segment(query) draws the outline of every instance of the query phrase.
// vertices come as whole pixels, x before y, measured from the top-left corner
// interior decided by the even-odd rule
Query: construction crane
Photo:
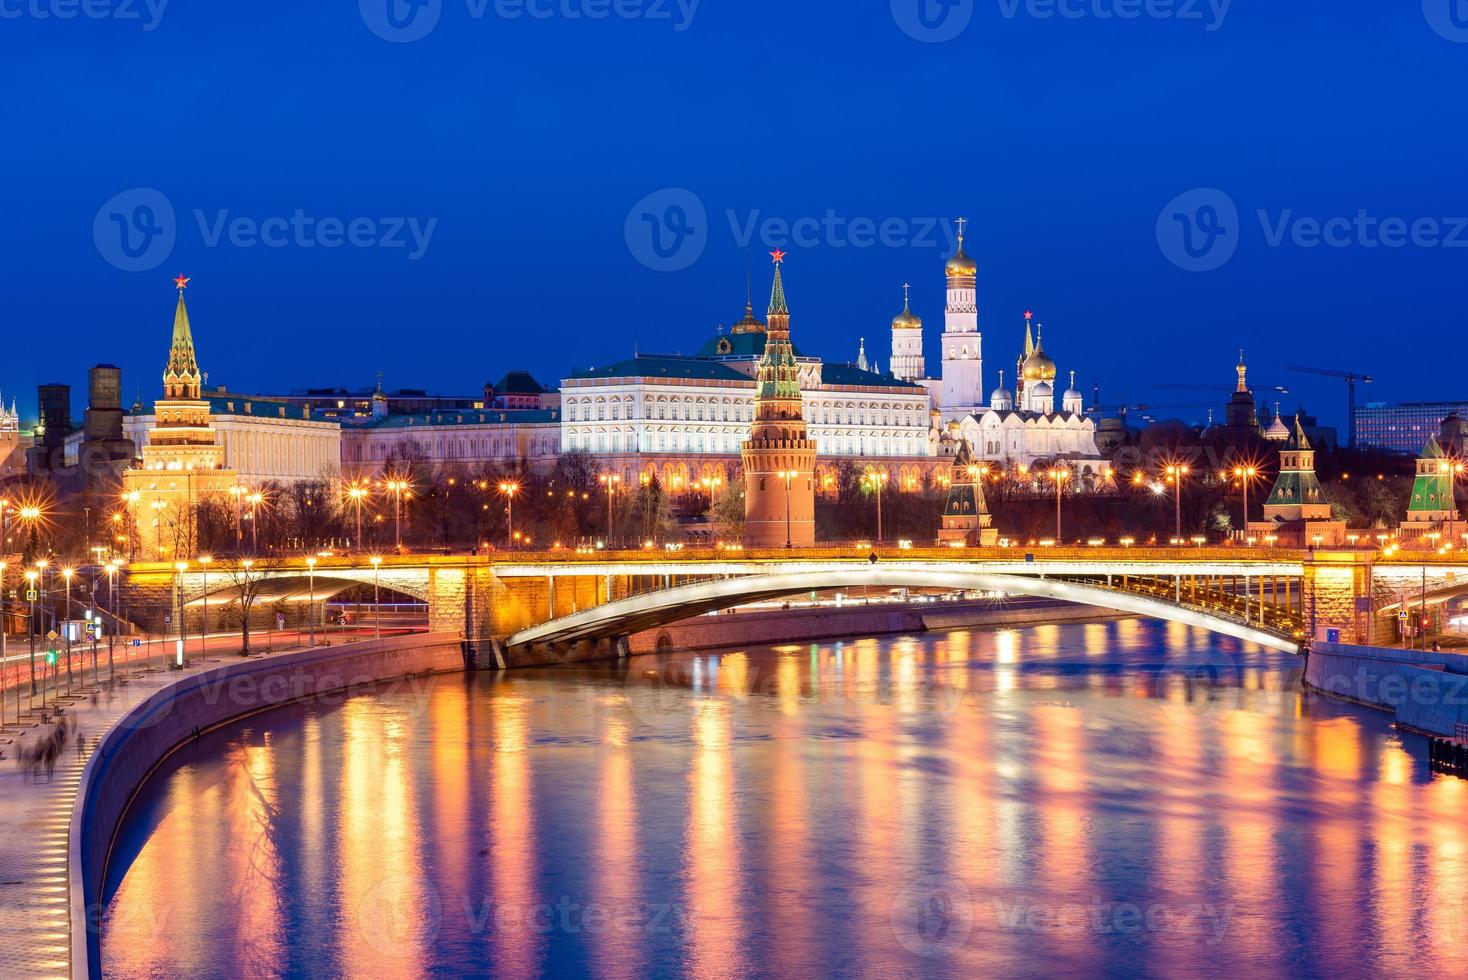
[[[1347,389],[1348,405],[1347,423],[1348,435],[1347,445],[1351,448],[1356,448],[1356,383],[1368,384],[1373,383],[1372,376],[1337,370],[1288,365],[1285,369],[1294,372],[1341,379],[1345,381]]]
[[[1219,383],[1197,383],[1193,384],[1181,383],[1163,383],[1151,385],[1154,389],[1163,390],[1186,391],[1208,391],[1233,392],[1237,390],[1237,386]],[[1262,390],[1284,394],[1289,394],[1289,389],[1284,386],[1272,386]]]

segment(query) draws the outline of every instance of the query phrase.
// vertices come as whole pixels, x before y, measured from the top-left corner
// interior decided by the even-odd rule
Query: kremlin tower
[[[197,361],[184,292],[189,279],[181,275],[175,280],[178,296],[168,361],[163,376],[165,397],[154,404],[154,422],[140,451],[141,464],[124,472],[124,488],[129,497],[134,490],[139,496],[131,503],[144,551],[161,559],[190,558],[195,546],[195,507],[208,495],[226,493],[235,480],[235,473],[224,468],[224,451],[217,441],[210,417],[210,403],[202,396],[202,376]]]
[[[750,438],[742,444],[746,513],[744,543],[751,548],[810,547],[815,542],[814,489],[815,443],[807,438],[799,379],[799,371],[790,339],[790,317],[785,298],[781,269],[785,253],[778,250],[772,253],[775,269],[768,314],[767,339],[757,370],[754,417]]]
[[[945,314],[945,330],[941,339],[942,371],[939,407],[944,420],[959,420],[982,409],[982,337],[978,330],[978,318],[976,302],[976,262],[965,254],[963,229],[966,219],[960,218],[958,222],[957,251],[946,263],[947,299]]]

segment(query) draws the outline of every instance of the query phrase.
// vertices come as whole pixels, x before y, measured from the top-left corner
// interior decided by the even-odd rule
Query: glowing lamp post
[[[308,570],[308,607],[309,639],[310,647],[314,648],[316,643],[315,624],[314,577],[314,572],[317,562],[317,557],[307,557],[306,562]]]
[[[1057,544],[1063,544],[1062,535],[1062,494],[1064,485],[1070,476],[1069,470],[1059,467],[1050,470],[1050,477],[1054,481],[1056,490],[1056,531],[1055,535]]]
[[[359,551],[363,548],[362,535],[362,507],[368,495],[368,491],[366,487],[359,485],[353,485],[348,490],[348,497],[355,509],[356,528],[355,548]]]
[[[119,566],[114,560],[106,565],[106,572],[108,576],[109,589],[108,610],[113,622],[107,632],[108,644],[109,680],[113,680],[115,676],[114,655],[114,634],[116,630],[118,621],[115,604],[115,579]]]
[[[64,580],[66,601],[66,623],[63,630],[64,636],[64,646],[67,663],[67,685],[69,693],[74,680],[72,661],[71,635],[72,631],[72,582],[76,571],[69,567],[62,570],[62,576]]]
[[[401,522],[401,510],[403,497],[410,489],[411,485],[407,480],[391,479],[386,482],[386,489],[394,495],[395,541],[395,547],[398,552],[402,553]]]
[[[613,532],[613,499],[616,487],[621,481],[620,475],[614,474],[602,474],[598,480],[605,485],[607,492],[607,524],[606,545],[609,550],[612,546]],[[675,489],[678,484],[675,479]]]
[[[1175,542],[1182,544],[1181,523],[1180,498],[1182,481],[1190,471],[1186,464],[1173,464],[1166,467],[1166,475],[1174,485],[1175,495]]]
[[[209,620],[208,609],[208,572],[213,560],[211,555],[202,555],[198,560],[201,566],[203,594],[202,600],[201,649],[201,656],[207,656],[207,644]]]
[[[375,637],[381,639],[380,622],[380,602],[379,571],[382,560],[380,556],[373,555],[371,559],[374,575],[374,603]]]
[[[514,497],[521,489],[519,483],[507,482],[500,483],[499,488],[500,493],[506,498],[507,524],[507,547],[513,547],[515,539],[513,524],[513,505]]]
[[[27,569],[24,574],[27,584],[27,598],[29,605],[28,630],[29,638],[29,666],[30,678],[28,700],[28,707],[33,706],[33,699],[36,692],[35,659],[35,638],[36,598],[38,590],[38,581],[41,576],[41,571]],[[19,713],[19,688],[17,688],[17,713]]]
[[[1247,534],[1249,511],[1249,487],[1258,474],[1258,469],[1254,466],[1238,466],[1233,470],[1234,475],[1240,482],[1242,489],[1243,513],[1243,529]]]
[[[180,561],[175,564],[176,577],[175,582],[178,597],[177,608],[179,635],[176,646],[176,654],[174,668],[182,670],[185,666],[185,639],[186,635],[185,612],[185,601],[183,575],[188,570],[188,562]]]

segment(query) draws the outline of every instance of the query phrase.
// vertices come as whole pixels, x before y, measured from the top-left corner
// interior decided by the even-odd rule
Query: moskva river
[[[888,977],[1468,974],[1468,782],[1429,773],[1425,741],[1393,731],[1387,715],[1300,694],[1298,659],[1176,625],[1128,621],[871,639],[632,659],[625,667],[439,677],[273,712],[206,736],[169,761],[130,812],[115,853],[103,938],[104,970],[115,977],[387,977],[451,976]]]

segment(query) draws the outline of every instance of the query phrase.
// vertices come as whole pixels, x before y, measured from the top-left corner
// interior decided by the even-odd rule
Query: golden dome
[[[921,318],[911,312],[909,304],[905,303],[903,311],[893,318],[891,325],[893,329],[921,329],[923,322]]]
[[[1027,383],[1043,381],[1053,382],[1057,376],[1057,371],[1055,363],[1044,351],[1042,342],[1039,342],[1035,349],[1023,362],[1023,377]]]
[[[963,277],[976,277],[977,269],[976,262],[964,252],[961,239],[955,255],[948,260],[945,267],[945,273],[948,278]]]

